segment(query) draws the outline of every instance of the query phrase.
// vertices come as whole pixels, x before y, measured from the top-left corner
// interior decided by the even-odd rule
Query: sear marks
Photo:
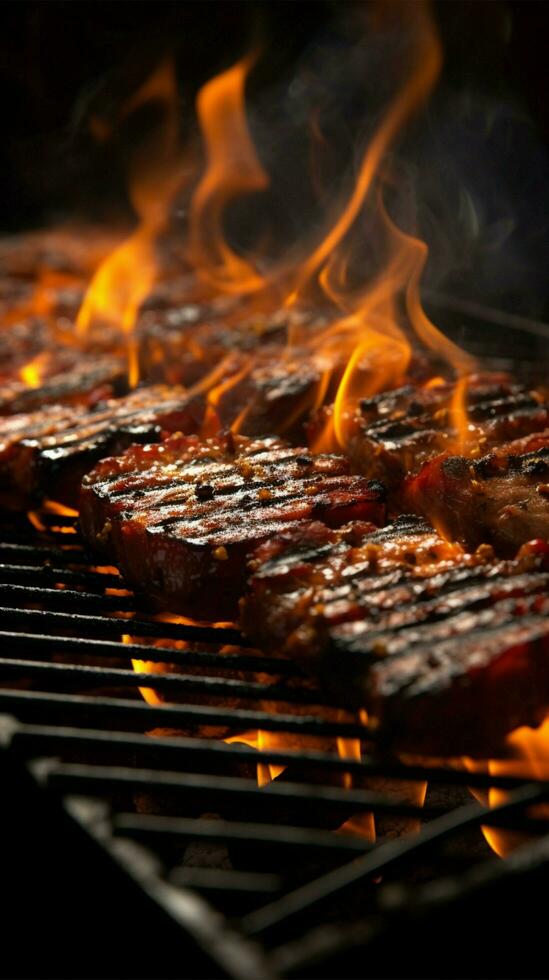
[[[442,539],[418,518],[404,516],[380,531],[357,523],[334,532],[314,523],[302,527],[299,537],[287,534],[265,542],[252,556],[249,592],[242,602],[241,626],[255,642],[293,657],[320,676],[325,686],[347,707],[366,707],[383,740],[417,752],[459,754],[494,747],[516,725],[537,722],[549,704],[549,686],[543,661],[549,653],[549,546],[541,541],[526,544],[514,561],[495,560],[491,548],[484,546],[472,555]]]
[[[484,542],[490,543],[502,556],[512,556],[522,544],[532,538],[549,538],[549,428],[543,432],[513,441],[476,460],[444,454],[425,464],[417,475],[406,479],[403,489],[403,497],[407,506],[430,519],[447,534],[473,548]]]
[[[71,505],[77,503],[82,476],[100,459],[109,453],[122,451],[132,443],[159,440],[169,432],[178,431],[195,432],[202,419],[203,405],[196,400],[190,400],[182,389],[155,386],[145,389],[138,389],[123,398],[107,400],[90,409],[81,406],[53,405],[42,411],[15,415],[0,419],[0,505],[13,510],[24,509],[46,496]]]
[[[305,449],[293,448],[275,438],[253,439],[229,434],[210,439],[175,436],[157,446],[131,447],[122,457],[104,460],[83,481],[80,506],[83,532],[92,546],[104,546],[121,568],[132,587],[197,618],[234,618],[239,598],[246,586],[246,560],[255,546],[271,535],[298,532],[301,522],[315,518],[334,528],[354,519],[381,523],[385,517],[384,488],[375,482],[349,475],[347,459],[336,455],[311,456]]]
[[[455,451],[458,436],[452,424],[452,404],[456,394],[456,384],[448,382],[430,387],[408,386],[364,399],[344,423],[348,434],[346,448],[351,458],[354,470],[382,480],[395,495],[395,503],[399,504],[402,479],[417,472],[423,464],[441,453]],[[469,379],[466,400],[466,407],[469,424],[467,435],[467,455],[474,458],[495,448],[502,443],[549,428],[549,408],[539,393],[533,392],[501,375],[477,375]],[[313,423],[310,435],[314,439],[317,424]]]

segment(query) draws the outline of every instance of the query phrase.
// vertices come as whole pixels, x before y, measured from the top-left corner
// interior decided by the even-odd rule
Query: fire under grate
[[[2,741],[16,764],[25,763],[42,790],[62,805],[163,910],[209,955],[214,976],[249,977],[394,975],[386,959],[388,973],[353,973],[350,956],[360,950],[375,963],[414,922],[419,936],[433,918],[433,910],[474,909],[480,895],[504,895],[506,881],[518,882],[546,871],[549,855],[549,820],[542,804],[549,796],[549,783],[468,771],[441,761],[391,758],[376,748],[374,733],[333,703],[292,665],[248,648],[234,627],[160,621],[127,591],[114,570],[93,565],[81,541],[74,518],[41,513],[42,532],[23,519],[5,528],[0,545],[0,708]],[[504,863],[491,852],[479,830],[484,824],[521,834],[522,846]],[[375,844],[364,835],[338,832],[342,824],[365,813],[374,815],[379,833]],[[256,747],[225,739],[250,731],[284,734],[288,744]],[[506,790],[501,803],[490,809],[473,800],[468,788]],[[257,765],[287,767],[275,780],[258,786]],[[361,739],[361,758],[341,756],[333,747]],[[423,806],[408,790],[425,781],[429,787]],[[154,689],[158,704],[146,703],[138,688]],[[131,660],[147,661],[150,672],[135,672]],[[185,641],[184,650],[168,645],[172,640]],[[168,672],[152,673],[158,664]]]

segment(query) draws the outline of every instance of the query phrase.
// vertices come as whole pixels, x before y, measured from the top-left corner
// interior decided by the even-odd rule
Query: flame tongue
[[[165,111],[160,137],[156,134],[153,151],[147,146],[134,164],[130,185],[130,197],[140,220],[137,229],[101,263],[91,282],[79,312],[76,323],[77,333],[83,338],[96,323],[106,323],[114,326],[125,336],[128,355],[128,373],[130,386],[135,386],[139,379],[137,344],[132,334],[140,307],[150,292],[158,274],[158,264],[155,252],[156,240],[167,224],[171,202],[182,181],[182,173],[178,150],[177,89],[174,66],[170,60],[158,68],[124,108],[122,116],[152,100],[162,103]]]
[[[507,737],[506,742],[509,753],[509,758],[477,761],[469,758],[462,759],[465,768],[471,771],[487,772],[492,776],[513,776],[526,780],[549,780],[549,716],[536,730],[525,726],[516,729]],[[528,840],[527,834],[485,826],[481,829],[490,847],[501,857],[506,857]],[[508,792],[497,787],[490,787],[489,790],[470,790],[473,794],[484,806],[495,807],[505,802],[508,798]],[[536,815],[543,819],[549,818],[549,806],[544,804],[535,807]]]
[[[269,179],[260,163],[247,126],[244,105],[244,91],[246,79],[255,59],[249,57],[240,61],[227,71],[215,77],[200,90],[197,100],[197,111],[206,146],[207,168],[193,195],[190,213],[189,256],[201,278],[218,291],[242,295],[259,290],[266,284],[251,263],[235,253],[226,240],[223,229],[223,217],[226,206],[236,197],[263,190],[269,185]]]

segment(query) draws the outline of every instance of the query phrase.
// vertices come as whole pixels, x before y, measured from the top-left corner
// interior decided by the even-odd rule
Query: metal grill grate
[[[516,868],[491,856],[478,828],[487,824],[528,833],[537,849],[549,829],[544,810],[531,808],[549,797],[549,785],[433,764],[409,763],[377,753],[373,733],[328,699],[295,665],[249,650],[235,628],[160,621],[124,589],[115,571],[92,565],[71,518],[41,515],[45,531],[38,532],[23,520],[4,530],[0,551],[0,708],[4,741],[17,760],[24,760],[34,774],[146,889],[203,947],[214,942],[209,954],[230,977],[309,976],[308,969],[358,941],[366,948],[393,921],[430,905],[432,888],[454,881],[459,897],[472,889],[470,870],[486,859],[496,888]],[[289,733],[292,746],[262,750],[224,739],[251,730]],[[350,816],[373,812],[382,831],[378,843],[336,831]],[[493,785],[508,791],[505,801],[490,811],[472,800],[466,787],[486,789]],[[337,738],[362,740],[362,761],[340,758],[335,750]],[[276,781],[258,788],[256,776],[257,762],[288,767]],[[430,785],[424,807],[412,801],[405,787],[423,779]],[[169,666],[164,674],[135,673],[132,658]],[[138,687],[153,688],[164,701],[153,706],[144,702]],[[387,896],[397,881],[401,891],[387,914]],[[156,871],[142,872],[152,852]],[[399,837],[396,828],[404,826],[409,833]],[[224,914],[223,927],[212,908]]]

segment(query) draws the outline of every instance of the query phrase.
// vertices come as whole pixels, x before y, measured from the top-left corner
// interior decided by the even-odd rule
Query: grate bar
[[[19,557],[27,560],[48,561],[67,562],[67,564],[88,564],[88,558],[82,545],[75,542],[66,542],[62,548],[51,545],[41,545],[34,542],[30,543],[15,541],[11,542],[5,541],[0,541],[0,555],[12,560]]]
[[[308,808],[318,803],[348,813],[364,810],[419,818],[441,816],[440,807],[423,807],[394,799],[379,793],[367,790],[343,789],[315,784],[273,782],[259,788],[255,779],[231,776],[197,774],[147,769],[133,769],[129,767],[104,767],[75,764],[58,764],[49,771],[48,784],[61,792],[83,795],[101,795],[122,790],[153,792],[157,790],[183,797],[207,797],[217,804],[221,797],[225,803],[235,799],[237,805],[272,806],[273,801]]]
[[[218,739],[194,738],[181,735],[158,738],[127,732],[106,732],[76,728],[54,728],[44,725],[23,725],[13,733],[11,743],[18,752],[37,754],[37,742],[42,754],[56,754],[68,746],[90,751],[125,749],[136,759],[148,757],[157,761],[159,766],[208,763],[217,759],[233,759],[254,764],[259,761],[280,766],[300,766],[340,773],[347,772],[360,777],[382,775],[395,780],[436,782],[441,784],[483,788],[497,787],[508,791],[524,786],[525,777],[477,772],[473,773],[442,767],[406,766],[390,760],[382,761],[375,757],[364,756],[361,761],[342,758],[334,753],[308,750],[286,750],[262,748],[260,760],[256,749],[242,743],[227,743]]]
[[[0,584],[0,602],[13,601],[16,607],[22,602],[28,601],[47,604],[48,611],[66,607],[74,607],[76,603],[78,609],[97,609],[107,611],[111,610],[119,612],[135,612],[139,607],[133,595],[109,595],[65,589],[60,589],[12,583]],[[123,585],[118,579],[118,586]]]
[[[21,675],[79,684],[88,683],[98,686],[129,687],[133,688],[150,687],[179,695],[197,693],[207,696],[237,697],[252,699],[262,699],[312,705],[322,705],[322,697],[319,693],[254,682],[243,682],[232,679],[169,673],[158,674],[111,667],[107,668],[77,664],[44,663],[39,661],[0,658],[0,673]]]
[[[38,565],[29,565],[0,563],[0,580],[5,583],[23,584],[30,581],[34,585],[43,586],[45,581],[78,584],[86,585],[90,588],[97,586],[102,589],[106,587],[120,587],[124,584],[121,577],[112,573],[105,573],[65,568],[48,564]]]
[[[320,736],[332,736],[346,738],[364,738],[369,736],[368,729],[355,723],[329,721],[309,715],[276,714],[254,710],[193,705],[169,705],[153,706],[136,700],[27,691],[0,690],[0,710],[24,720],[53,721],[58,724],[75,722],[85,724],[136,724],[145,728],[202,726],[206,725],[241,731],[252,728],[270,731],[281,731]]]
[[[185,888],[190,888],[206,892],[230,892],[254,895],[280,893],[283,887],[283,879],[280,875],[257,872],[246,872],[223,869],[196,867],[183,867],[174,869],[167,878],[175,886]]]
[[[164,622],[131,618],[86,615],[55,611],[5,607],[0,607],[0,621],[16,624],[20,623],[28,630],[29,626],[34,625],[41,631],[47,631],[51,628],[70,628],[72,632],[81,630],[98,637],[108,637],[115,633],[126,634],[131,630],[133,635],[190,640],[205,643],[248,645],[238,630],[234,628]]]
[[[188,648],[181,650],[171,647],[152,646],[136,643],[125,644],[119,641],[114,641],[73,637],[14,632],[0,630],[0,643],[4,642],[7,649],[30,650],[34,656],[46,656],[53,652],[72,653],[88,656],[125,659],[138,659],[161,663],[183,661],[186,666],[213,667],[222,670],[232,670],[256,673],[299,676],[300,672],[296,665],[287,660],[258,655],[212,652]]]
[[[501,817],[505,817],[526,806],[546,799],[549,793],[548,787],[534,784],[528,784],[514,791],[507,801],[492,809],[488,809],[478,804],[469,804],[445,814],[425,826],[415,837],[390,841],[364,856],[333,870],[286,895],[282,899],[251,913],[243,919],[241,924],[248,935],[259,936],[305,912],[314,912],[323,902],[343,893],[365,879],[384,874],[397,863],[410,856],[417,856],[424,850],[443,841],[458,832],[474,826],[487,825]]]
[[[330,853],[348,853],[361,854],[372,849],[373,845],[365,838],[322,831],[315,828],[239,822],[214,819],[172,817],[142,814],[122,813],[113,816],[114,833],[119,836],[128,836],[140,840],[154,842],[167,837],[180,841],[199,840],[221,843],[234,843],[241,842],[254,845],[277,846]]]

